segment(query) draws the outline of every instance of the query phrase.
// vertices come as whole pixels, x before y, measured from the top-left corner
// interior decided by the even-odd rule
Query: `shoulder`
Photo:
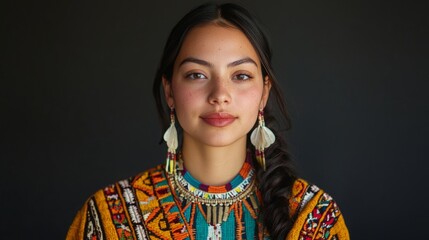
[[[162,166],[161,165],[154,168],[142,172],[137,175],[117,182],[109,185],[99,190],[89,197],[75,217],[67,235],[67,239],[83,238],[100,239],[115,235],[126,237],[136,235],[145,235],[146,230],[143,221],[147,213],[160,206],[157,200],[157,189],[161,186],[168,186],[166,176]]]
[[[349,239],[349,234],[342,214],[335,200],[327,193],[315,185],[310,183],[303,179],[297,179],[293,184],[291,197],[289,201],[290,211],[291,215],[295,220],[294,226],[288,235],[288,239],[306,239],[307,236],[315,239]]]
[[[99,190],[92,196],[98,205],[105,203],[110,206],[119,204],[119,202],[126,207],[136,203],[138,200],[140,205],[146,205],[143,203],[149,202],[157,197],[159,189],[164,187],[168,187],[167,175],[165,173],[163,165],[160,165],[142,172],[132,177],[118,181],[118,182],[109,185]]]
[[[166,182],[167,178],[164,170],[162,165],[160,165],[142,172],[134,176],[124,179],[112,184],[108,185],[101,189],[96,192],[89,199],[93,198],[97,203],[102,202],[108,202],[113,200],[117,201],[128,202],[133,202],[138,194],[139,200],[146,200],[150,198],[155,194],[154,190],[160,184],[158,183]]]

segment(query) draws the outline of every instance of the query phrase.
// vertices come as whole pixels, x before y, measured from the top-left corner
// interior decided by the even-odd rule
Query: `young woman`
[[[166,164],[144,172],[137,176],[109,186],[95,193],[78,213],[67,235],[68,239],[314,239],[349,239],[348,232],[339,208],[329,195],[318,188],[297,177],[290,166],[290,159],[284,142],[274,129],[274,119],[269,108],[277,107],[285,118],[289,122],[281,92],[271,67],[271,54],[267,39],[251,15],[243,8],[234,4],[205,4],[191,11],[174,27],[167,41],[155,80],[153,89],[160,115],[165,125],[165,135],[168,151]]]

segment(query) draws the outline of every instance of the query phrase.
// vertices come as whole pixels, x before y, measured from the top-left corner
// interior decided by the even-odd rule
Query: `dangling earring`
[[[256,159],[263,169],[265,171],[266,168],[265,163],[265,158],[264,149],[269,147],[270,145],[274,143],[275,139],[275,136],[271,130],[265,126],[264,118],[263,113],[263,109],[260,109],[258,115],[259,122],[259,126],[253,130],[252,134],[251,135],[251,143],[255,146],[256,152]]]
[[[174,109],[172,108],[171,107],[170,118],[170,126],[165,133],[163,137],[164,141],[165,140],[168,147],[168,150],[166,162],[166,169],[167,173],[172,174],[174,174],[176,169],[176,150],[178,146],[177,131],[175,125]]]

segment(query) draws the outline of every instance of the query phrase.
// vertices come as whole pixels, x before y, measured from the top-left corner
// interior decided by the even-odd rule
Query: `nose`
[[[222,104],[228,103],[232,100],[231,99],[230,91],[228,87],[228,83],[220,78],[213,79],[212,83],[211,84],[210,93],[208,97],[208,100],[210,104],[217,104],[221,105]]]

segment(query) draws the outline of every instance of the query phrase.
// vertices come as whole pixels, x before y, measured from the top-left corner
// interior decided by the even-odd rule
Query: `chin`
[[[237,143],[244,138],[233,138],[235,139],[229,138],[217,138],[211,139],[205,138],[202,142],[206,145],[212,147],[227,147]],[[245,141],[245,138],[244,139]]]

